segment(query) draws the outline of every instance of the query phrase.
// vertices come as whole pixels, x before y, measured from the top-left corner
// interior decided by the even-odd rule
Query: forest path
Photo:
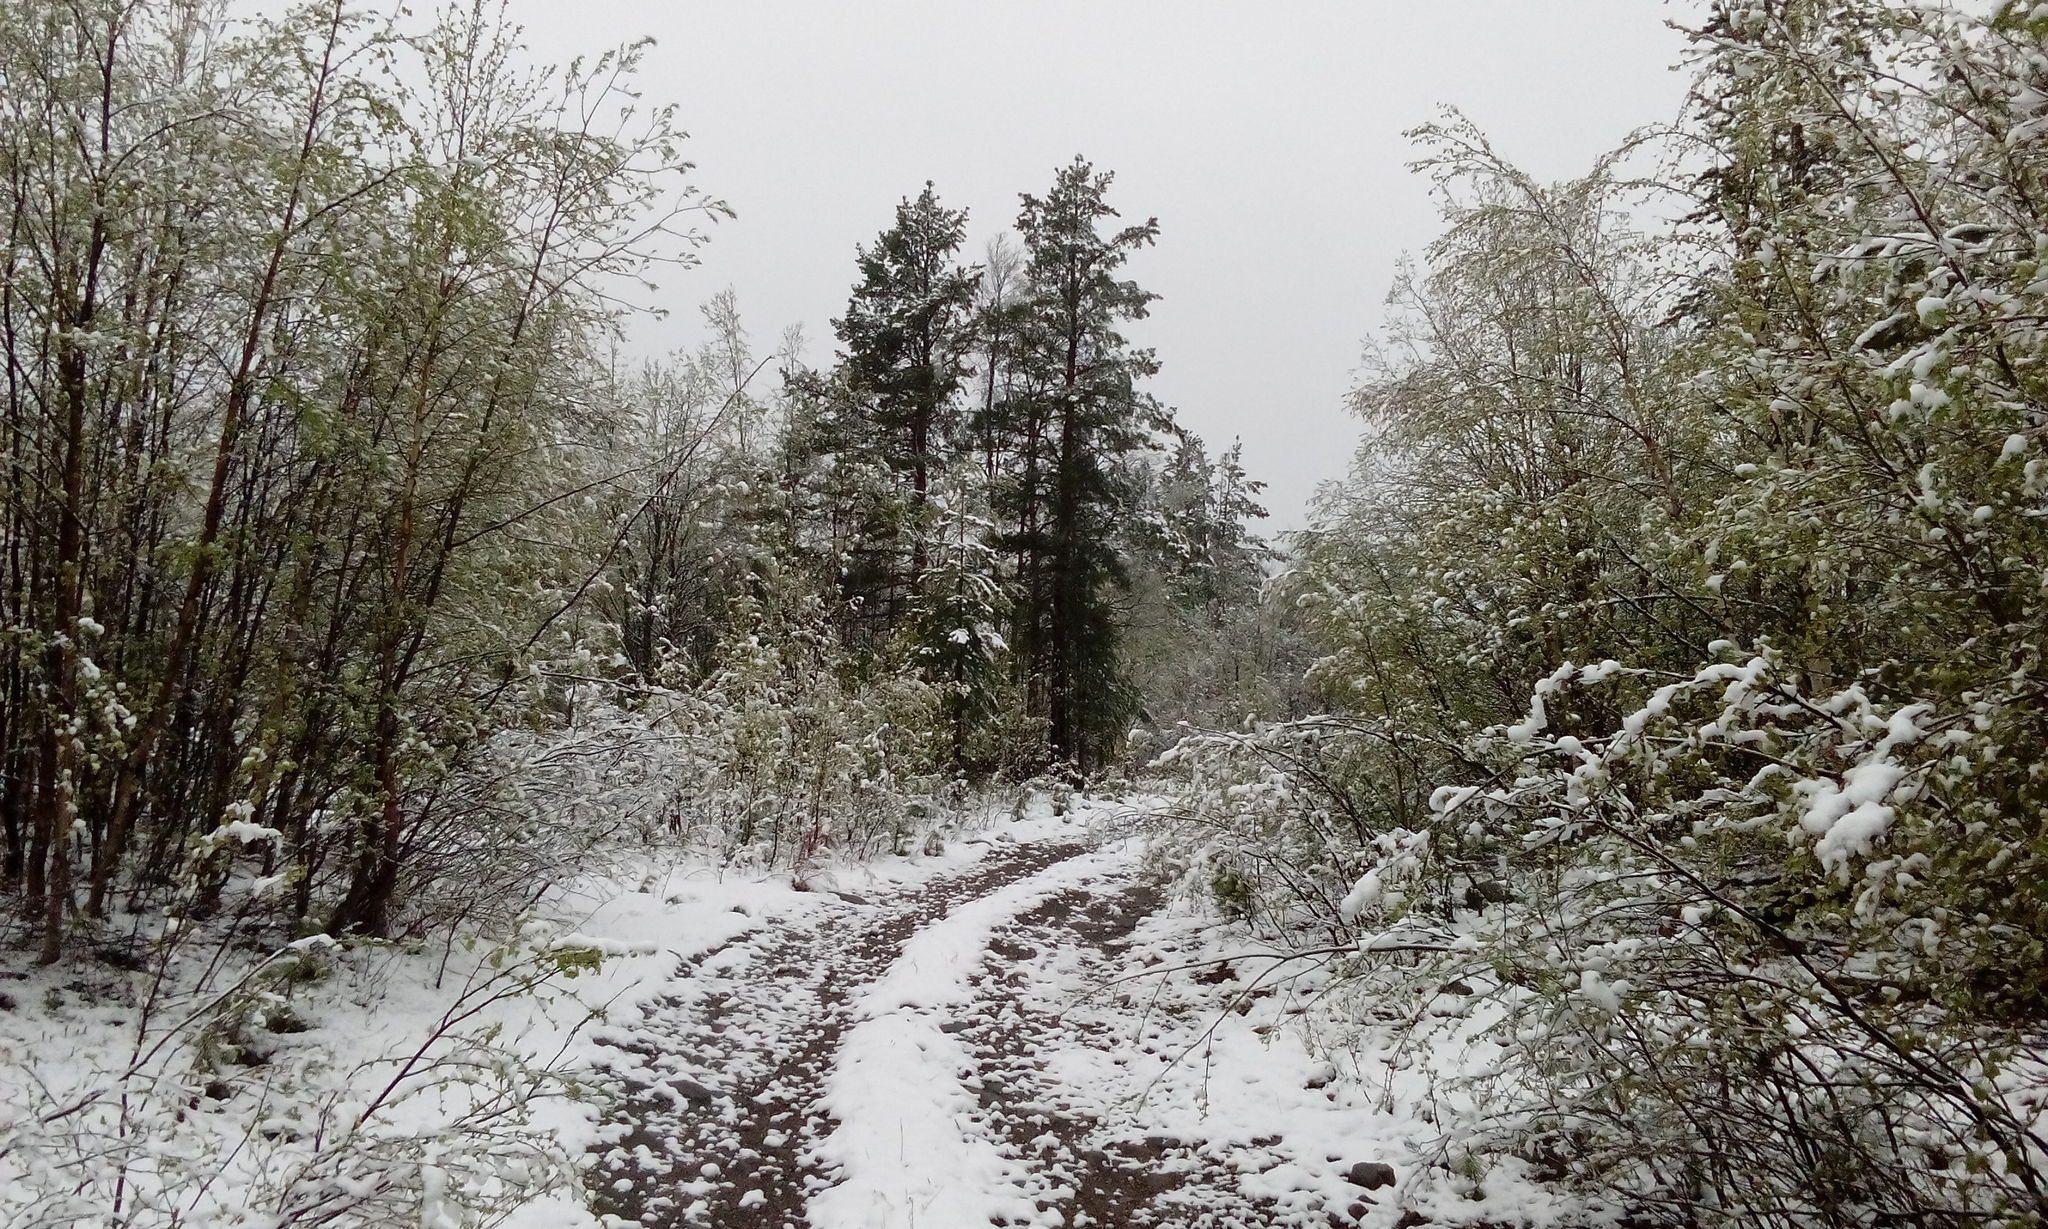
[[[1134,880],[1131,852],[1059,838],[1027,844],[997,844],[973,867],[884,898],[838,897],[804,918],[752,931],[688,964],[638,1023],[612,1030],[610,1071],[624,1086],[591,1185],[609,1225],[727,1229],[965,1229],[985,1225],[1205,1227],[1351,1224],[1313,1207],[1286,1212],[1240,1190],[1240,1172],[1271,1168],[1254,1140],[1224,1151],[1142,1129],[1089,1073],[1166,1060],[1171,1046],[1142,991],[1090,995],[1099,1010],[1075,1012],[1076,990],[1109,985],[1160,958],[1131,950],[1132,930],[1160,904],[1156,892]]]

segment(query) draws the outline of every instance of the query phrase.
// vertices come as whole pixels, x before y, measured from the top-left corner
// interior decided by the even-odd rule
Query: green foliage
[[[583,973],[596,973],[602,970],[603,953],[593,945],[556,945],[541,953],[539,958],[548,973],[573,980]]]
[[[639,47],[556,72],[524,69],[512,33],[479,10],[385,23],[342,6],[306,6],[241,23],[184,3],[27,3],[0,9],[0,205],[11,238],[4,267],[8,390],[0,407],[0,522],[15,569],[5,597],[0,737],[5,766],[8,879],[45,905],[46,957],[60,954],[77,832],[88,913],[198,882],[203,909],[244,857],[297,876],[274,900],[302,924],[397,934],[487,826],[457,807],[467,772],[498,731],[533,716],[516,681],[535,657],[572,648],[564,611],[585,592],[604,529],[580,495],[604,485],[613,419],[596,393],[615,280],[691,245],[678,220],[706,203],[681,186],[674,115],[630,99]],[[224,818],[273,837],[212,841]]]
[[[1127,530],[1130,558],[1125,606],[1130,611],[1120,649],[1142,705],[1138,718],[1142,726],[1171,732],[1184,724],[1206,728],[1236,725],[1248,718],[1300,715],[1303,699],[1295,683],[1307,662],[1300,654],[1298,631],[1283,609],[1262,604],[1266,569],[1280,558],[1248,526],[1266,513],[1255,500],[1263,485],[1244,472],[1237,443],[1212,461],[1199,438],[1179,430],[1173,453],[1159,465],[1137,465],[1139,493]]]
[[[1209,893],[1220,914],[1228,920],[1247,922],[1254,919],[1256,912],[1256,898],[1252,884],[1229,869],[1219,869],[1214,872],[1209,885]]]
[[[1357,394],[1369,428],[1354,485],[1329,510],[1282,587],[1327,645],[1311,677],[1345,716],[1184,741],[1172,757],[1189,777],[1185,811],[1159,856],[1196,888],[1229,882],[1234,907],[1319,945],[1357,946],[1347,965],[1363,1002],[1425,1002],[1453,978],[1479,990],[1478,1018],[1502,1057],[1487,1079],[1488,1122],[1462,1125],[1461,1149],[1517,1148],[1564,1178],[1613,1195],[1646,1223],[1809,1226],[2037,1224],[2048,1184],[2042,862],[2044,490],[2035,456],[2048,415],[2043,60],[2020,5],[1992,13],[1805,1],[1720,4],[1696,37],[1701,73],[1684,147],[1712,155],[1700,179],[1643,191],[1692,194],[1675,235],[1641,237],[1618,214],[1619,162],[1557,188],[1530,183],[1458,121],[1418,133],[1447,196],[1446,235],[1395,295],[1406,308]]]
[[[757,687],[761,655],[840,691],[808,735],[743,736],[719,779],[758,781],[765,800],[806,771],[764,755],[753,771],[754,747],[830,760],[874,737],[904,748],[909,778],[942,766],[955,775],[1031,777],[1055,760],[1087,772],[1106,766],[1142,705],[1140,685],[1162,693],[1161,711],[1179,719],[1202,646],[1223,645],[1246,620],[1265,556],[1243,523],[1260,512],[1235,450],[1213,462],[1140,387],[1157,363],[1117,331],[1143,314],[1151,295],[1116,275],[1133,251],[1153,241],[1153,223],[1103,234],[1110,177],[1077,160],[1044,199],[1025,197],[1022,255],[995,248],[986,270],[956,264],[967,217],[941,205],[933,187],[898,205],[893,225],[858,253],[859,280],[835,331],[842,348],[830,370],[806,370],[784,350],[778,390],[755,389],[756,362],[729,294],[706,309],[713,340],[615,390],[629,422],[645,422],[645,442],[631,441],[652,480],[618,487],[619,544],[595,604],[640,680],[683,691]],[[767,688],[761,711],[815,700]],[[1232,673],[1234,694],[1259,691],[1250,662]],[[856,710],[899,725],[863,732],[848,723]],[[763,825],[742,817],[733,826],[750,845]],[[1179,445],[1165,466],[1152,461],[1164,441]]]

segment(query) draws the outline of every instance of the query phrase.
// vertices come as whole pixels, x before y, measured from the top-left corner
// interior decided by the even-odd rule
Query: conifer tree
[[[862,600],[890,625],[895,624],[928,561],[932,524],[931,491],[935,476],[958,450],[960,431],[959,391],[965,375],[966,334],[977,275],[955,262],[968,219],[965,211],[944,208],[929,181],[916,199],[899,202],[892,227],[858,252],[859,277],[844,316],[833,323],[844,352],[839,381],[831,392],[839,404],[834,437],[825,442],[847,464],[872,468],[887,485],[879,499],[861,500],[875,509],[855,550],[858,564],[842,579],[849,596]]]
[[[907,199],[897,205],[894,225],[859,253],[860,277],[844,317],[834,322],[853,385],[869,400],[869,417],[893,467],[907,474],[916,502],[925,503],[935,466],[949,451],[957,433],[958,409],[955,399],[965,374],[965,328],[977,276],[955,262],[965,235],[967,212],[942,207],[929,181],[914,202]]]
[[[1026,253],[1024,302],[1011,352],[1013,375],[1008,399],[994,411],[1008,444],[1010,471],[1001,491],[1001,508],[1010,520],[1002,542],[1016,556],[1020,599],[1014,625],[1034,713],[1043,714],[1051,757],[1084,773],[1100,765],[1134,703],[1118,660],[1119,620],[1112,597],[1125,576],[1119,534],[1136,491],[1120,461],[1144,448],[1170,418],[1138,385],[1158,368],[1150,351],[1133,347],[1120,329],[1145,315],[1154,295],[1116,275],[1132,253],[1156,239],[1157,219],[1104,233],[1100,227],[1119,216],[1105,198],[1114,177],[1076,156],[1043,198],[1025,194],[1017,225]]]
[[[1274,715],[1283,707],[1273,663],[1280,653],[1278,628],[1260,612],[1266,565],[1278,556],[1249,526],[1267,514],[1256,500],[1264,484],[1246,475],[1237,442],[1212,461],[1200,437],[1177,427],[1173,451],[1160,461],[1135,466],[1143,491],[1126,536],[1131,557],[1129,594],[1125,601],[1123,658],[1143,700],[1137,720],[1145,726],[1231,726],[1250,714]]]

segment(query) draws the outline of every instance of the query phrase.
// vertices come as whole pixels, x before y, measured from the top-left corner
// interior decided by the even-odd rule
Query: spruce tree
[[[859,279],[844,316],[833,323],[843,348],[843,388],[849,399],[840,442],[849,452],[874,462],[895,478],[903,509],[888,532],[895,540],[871,544],[871,549],[891,556],[871,582],[887,587],[893,600],[925,570],[931,526],[931,490],[935,475],[957,451],[960,432],[959,390],[966,373],[965,348],[976,275],[955,261],[966,230],[967,212],[942,207],[929,181],[916,199],[899,202],[892,227],[858,252]]]

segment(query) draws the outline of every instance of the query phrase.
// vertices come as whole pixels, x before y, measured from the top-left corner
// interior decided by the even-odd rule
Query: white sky
[[[933,179],[944,202],[971,210],[968,258],[1015,219],[1018,192],[1039,192],[1077,151],[1118,176],[1110,200],[1131,218],[1159,217],[1160,244],[1132,260],[1130,275],[1163,297],[1136,334],[1164,363],[1153,388],[1216,452],[1240,435],[1251,474],[1268,482],[1269,531],[1301,526],[1314,485],[1344,473],[1357,432],[1342,403],[1364,338],[1378,323],[1397,260],[1426,246],[1436,229],[1426,183],[1404,170],[1413,153],[1401,133],[1454,103],[1491,135],[1499,149],[1544,179],[1571,176],[1637,126],[1675,118],[1687,83],[1672,70],[1684,40],[1664,22],[1695,7],[1649,0],[931,0],[509,0],[536,55],[560,59],[648,33],[657,39],[642,85],[649,100],[678,102],[701,188],[733,205],[739,218],[717,225],[697,269],[667,275],[659,300],[674,315],[635,330],[635,345],[652,354],[692,343],[700,335],[694,306],[730,284],[759,350],[770,352],[787,324],[804,324],[814,365],[831,360],[830,318],[841,312],[854,277],[854,248],[890,224],[895,203]]]

